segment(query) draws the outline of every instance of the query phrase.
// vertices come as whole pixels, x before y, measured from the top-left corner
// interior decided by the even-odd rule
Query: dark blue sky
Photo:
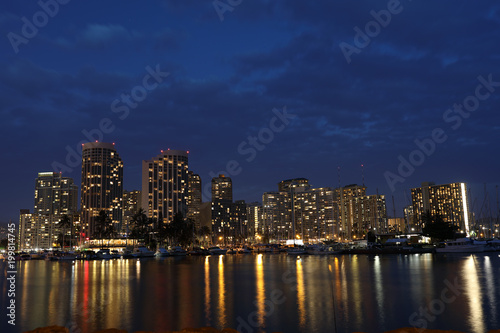
[[[167,148],[190,150],[190,169],[200,174],[205,185],[211,180],[210,173],[227,170],[227,162],[240,164],[233,179],[234,198],[260,202],[263,191],[277,190],[276,183],[286,178],[307,177],[315,187],[339,185],[337,167],[341,167],[341,184],[362,183],[361,163],[369,195],[378,192],[388,196],[388,211],[392,213],[391,195],[395,196],[397,216],[409,201],[409,189],[425,181],[440,183],[463,181],[472,186],[471,208],[479,212],[483,198],[483,183],[487,183],[490,197],[495,198],[495,186],[499,183],[500,83],[500,5],[495,1],[326,1],[272,0],[166,1],[116,1],[46,0],[48,16],[36,1],[3,1],[0,5],[0,105],[2,146],[0,220],[17,219],[19,208],[33,208],[34,182],[38,172],[51,171],[55,162],[68,167],[63,174],[80,183],[80,165],[67,166],[67,146],[74,150],[86,138],[83,132],[98,129],[101,122],[106,123],[102,141],[113,142],[125,163],[125,190],[140,189],[142,159],[149,159]],[[399,169],[400,157],[416,165],[413,170]],[[291,116],[283,122],[272,120],[285,111]],[[157,70],[157,81],[146,76]],[[135,97],[127,102],[121,98],[132,93]],[[415,139],[428,143],[419,149]],[[428,144],[434,130],[434,148]],[[393,186],[386,180],[390,171]],[[249,136],[258,138],[255,144]]]

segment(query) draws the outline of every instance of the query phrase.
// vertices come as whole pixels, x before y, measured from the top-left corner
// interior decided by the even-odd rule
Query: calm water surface
[[[303,256],[299,258],[282,254],[264,255],[236,255],[155,259],[59,262],[33,261],[19,262],[16,286],[16,327],[7,326],[6,308],[8,303],[5,275],[0,281],[2,316],[0,327],[1,332],[20,332],[47,325],[65,325],[74,333],[85,333],[104,328],[122,328],[131,332],[141,330],[155,331],[178,330],[187,327],[215,326],[236,328],[243,332],[378,332],[408,326],[463,330],[467,332],[484,333],[489,329],[500,328],[500,252],[477,255],[397,255]],[[0,263],[2,272],[6,272],[5,263]]]

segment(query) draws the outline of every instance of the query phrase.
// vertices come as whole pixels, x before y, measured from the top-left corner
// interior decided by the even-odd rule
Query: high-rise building
[[[305,178],[293,178],[295,179],[290,179],[284,180],[278,183],[278,191],[281,192],[289,192],[294,188],[302,188],[306,190],[310,188],[309,180]]]
[[[334,213],[336,222],[338,226],[338,237],[342,240],[349,240],[353,239],[353,228],[356,216],[353,209],[354,207],[356,197],[361,197],[366,195],[366,187],[353,184],[344,187],[336,188],[335,193],[336,208]]]
[[[161,150],[161,154],[150,160],[143,161],[142,170],[142,200],[143,208],[146,212],[149,218],[159,219],[160,217],[166,223],[172,222],[174,215],[179,212],[186,218],[188,210],[187,206],[188,186],[188,151],[172,150]]]
[[[429,213],[433,216],[440,214],[445,222],[450,222],[468,235],[470,230],[469,221],[468,197],[467,194],[466,184],[458,182],[449,184],[437,185],[431,182],[424,182],[421,187],[411,189],[413,212],[416,220],[422,223],[422,214]]]
[[[257,202],[247,203],[247,209],[248,231],[248,237],[253,238],[254,238],[255,234],[258,233],[262,234],[263,231],[261,230],[262,226],[262,205]]]
[[[226,177],[226,176],[222,174],[217,177],[212,178],[212,201],[219,200],[227,200],[232,202],[233,200],[232,185],[232,181],[230,177]]]
[[[232,182],[231,178],[221,174],[217,177],[212,178],[211,184],[212,192],[212,232],[214,237],[223,237],[226,242],[229,237],[235,236],[235,227],[231,220],[232,220],[233,201],[232,192]]]
[[[124,190],[123,193],[123,210],[122,227],[120,232],[125,235],[129,235],[131,228],[131,222],[133,217],[139,210],[142,206],[141,202],[142,198],[141,191],[136,190],[132,191],[128,191]]]
[[[200,212],[200,208],[202,201],[202,188],[201,177],[197,174],[192,171],[188,171],[188,184],[187,207],[188,209],[187,214],[187,218],[191,219],[194,223],[196,229],[198,230],[201,226]]]
[[[50,172],[40,172],[36,178],[35,191],[34,214],[47,215],[55,215],[74,214],[77,210],[78,187],[73,182],[73,178],[63,177],[60,173]]]
[[[262,198],[262,222],[256,232],[256,237],[262,237],[263,235],[272,239],[281,240],[291,239],[295,237],[295,227],[292,222],[292,204],[291,193],[287,192],[264,192]]]
[[[336,233],[336,229],[334,223],[334,189],[326,187],[324,188],[317,188],[296,192],[294,198],[295,232],[299,237],[305,241],[312,241],[316,242],[321,240],[332,239]]]
[[[52,248],[59,240],[59,236],[64,232],[68,237],[71,233],[71,228],[64,230],[60,227],[59,223],[63,215],[68,215],[72,225],[75,221],[74,215],[77,213],[77,206],[78,188],[74,183],[72,178],[64,177],[59,173],[49,172],[39,172],[35,182],[34,209],[33,213],[23,209],[20,213],[19,233],[20,245],[21,249],[43,249]]]
[[[94,237],[96,231],[95,218],[99,215],[100,211],[106,211],[108,216],[112,222],[115,230],[121,230],[123,202],[122,203],[123,189],[123,162],[115,148],[114,143],[90,142],[82,145],[81,211],[82,217],[82,223],[88,236]]]
[[[352,237],[358,239],[364,237],[368,231],[372,230],[377,233],[387,233],[389,232],[387,220],[385,195],[368,195],[364,196],[354,197],[352,203],[352,213],[350,217],[352,220]]]

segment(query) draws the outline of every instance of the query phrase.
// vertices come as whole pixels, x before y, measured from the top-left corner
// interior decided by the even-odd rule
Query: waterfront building
[[[144,160],[142,166],[142,200],[143,208],[149,218],[162,219],[164,223],[171,223],[175,214],[179,212],[186,218],[188,210],[187,206],[188,186],[188,151],[174,150],[167,150],[162,150],[160,154],[150,160]]]
[[[197,230],[201,227],[200,209],[202,202],[202,186],[201,177],[197,174],[192,171],[188,171],[188,183],[187,206],[187,218],[192,220]]]
[[[121,230],[121,225],[123,214],[123,162],[115,148],[114,143],[94,142],[90,142],[82,145],[82,164],[81,187],[81,213],[82,223],[86,237],[92,237],[96,236],[96,231],[95,218],[99,215],[100,211],[105,211],[112,223],[115,230]]]
[[[336,233],[334,218],[334,189],[327,187],[323,188],[315,188],[296,192],[294,196],[294,212],[296,228],[296,233],[295,237],[299,236],[302,240],[309,242],[318,242],[323,240],[332,239]]]
[[[413,212],[415,218],[423,228],[422,217],[424,213],[429,213],[433,216],[440,214],[445,222],[449,222],[458,227],[460,231],[464,232],[468,235],[470,230],[469,221],[470,218],[469,213],[468,200],[466,184],[460,182],[448,184],[436,185],[431,182],[424,182],[421,187],[411,189]]]
[[[61,173],[49,172],[39,172],[35,182],[34,205],[33,213],[30,213],[29,209],[23,209],[20,211],[19,232],[19,240],[20,248],[25,249],[42,249],[51,248],[56,245],[59,236],[64,232],[68,238],[71,233],[71,228],[64,230],[60,227],[59,223],[63,215],[68,215],[72,225],[75,221],[74,216],[77,212],[77,208],[78,188],[74,183],[72,178],[66,177],[62,177]]]
[[[269,239],[284,240],[295,238],[295,227],[292,223],[292,205],[291,194],[288,192],[264,192],[262,198],[262,221],[256,234],[256,237],[265,237]]]
[[[404,215],[405,223],[408,229],[408,232],[421,232],[421,226],[418,222],[416,218],[414,212],[413,207],[414,206],[410,205],[405,207],[403,211]]]
[[[257,202],[247,203],[247,209],[248,231],[248,237],[253,239],[256,233],[261,235],[263,232],[263,228],[261,231],[262,225],[262,204]]]
[[[72,178],[66,177],[62,177],[61,173],[51,172],[39,172],[35,182],[34,214],[45,215],[58,215],[71,214],[77,211],[78,188],[74,183]]]
[[[366,196],[366,187],[355,184],[351,184],[343,187],[336,188],[334,197],[336,202],[334,216],[338,229],[338,238],[342,241],[353,239],[353,227],[358,224],[357,217],[354,212],[355,202],[355,198]]]

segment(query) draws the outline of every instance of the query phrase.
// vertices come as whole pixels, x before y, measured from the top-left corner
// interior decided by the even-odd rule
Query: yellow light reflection
[[[297,298],[299,314],[299,324],[301,328],[304,328],[305,324],[305,290],[303,270],[302,261],[301,259],[297,259],[297,263],[296,267],[297,273]]]
[[[472,332],[479,333],[486,331],[484,325],[483,309],[481,305],[482,293],[478,278],[479,274],[477,270],[474,257],[471,255],[465,264],[462,270],[462,276],[464,283],[463,289],[468,300],[469,311],[468,320]]]
[[[375,276],[375,286],[376,298],[378,309],[378,310],[382,324],[384,321],[384,296],[383,283],[381,269],[380,257],[379,256],[375,256],[374,268]]]
[[[223,258],[222,254],[219,258],[218,270],[219,276],[218,275],[219,283],[219,288],[218,307],[220,326],[225,328],[226,324],[226,307],[225,302],[226,292],[225,288],[224,267]]]
[[[263,254],[257,254],[256,271],[257,279],[256,283],[257,301],[257,309],[258,321],[259,327],[264,327],[265,321],[265,287],[264,283],[263,260]]]
[[[205,259],[205,270],[204,268],[205,276],[205,317],[207,325],[209,326],[211,325],[210,321],[211,315],[210,288],[210,271],[209,260],[209,256],[206,256]]]

